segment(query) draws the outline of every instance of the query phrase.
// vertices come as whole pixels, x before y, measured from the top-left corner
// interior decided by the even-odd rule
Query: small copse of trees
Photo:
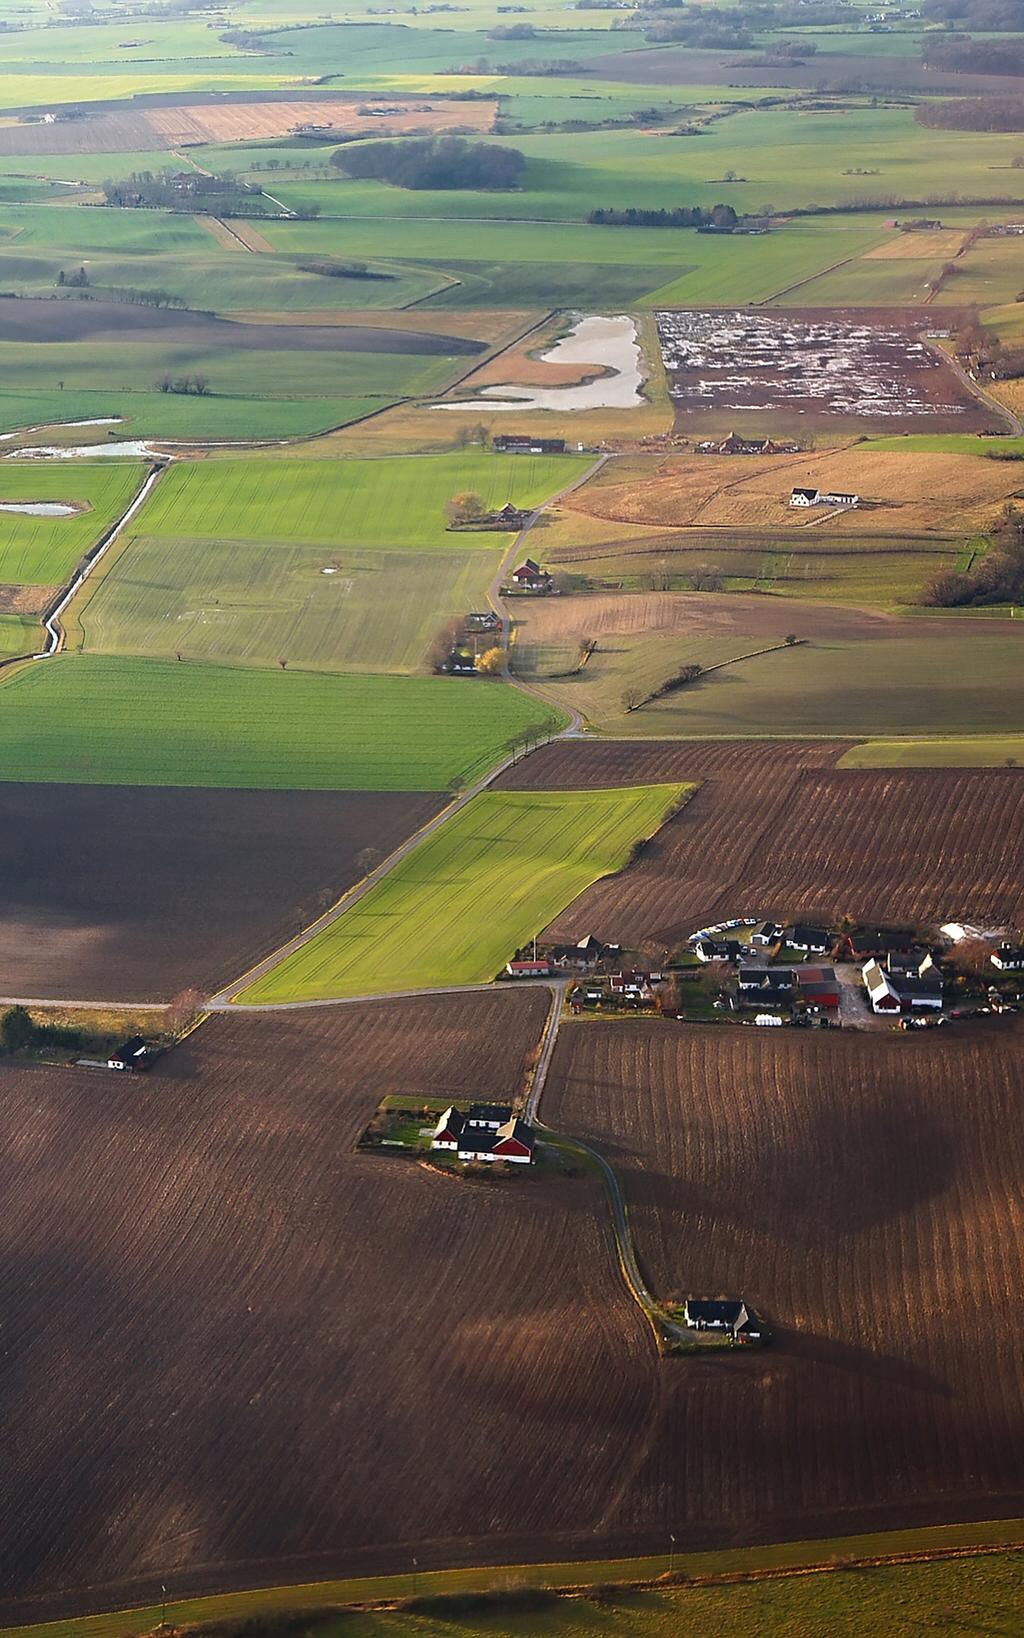
[[[418,139],[391,139],[344,146],[333,153],[331,163],[353,178],[381,180],[407,189],[470,189],[507,190],[520,187],[526,158],[517,150],[508,146],[470,142],[459,136],[451,135]]]

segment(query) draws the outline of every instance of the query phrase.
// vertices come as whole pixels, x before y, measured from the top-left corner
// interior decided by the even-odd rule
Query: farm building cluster
[[[757,1023],[799,1022],[802,1013],[840,1022],[845,1009],[847,1022],[864,1022],[867,1014],[892,1018],[905,1028],[988,1012],[1014,1011],[1022,998],[1009,982],[998,983],[994,976],[1024,972],[1024,946],[1001,942],[993,948],[981,933],[971,939],[958,924],[947,924],[934,938],[910,929],[779,923],[746,918],[702,929],[690,937],[689,948],[694,964],[730,974],[717,1005],[740,1013],[755,1008]],[[963,951],[974,950],[973,973]]]
[[[759,310],[675,311],[657,313],[658,334],[671,397],[681,409],[757,413],[785,410],[795,415],[825,415],[905,422],[914,418],[963,417],[969,407],[945,361],[907,324],[894,319]]]
[[[473,1103],[464,1111],[452,1104],[443,1112],[432,1135],[430,1150],[454,1155],[465,1164],[493,1164],[498,1161],[516,1165],[531,1165],[534,1159],[534,1133],[531,1125],[514,1114],[512,1106],[495,1104]]]
[[[789,505],[796,508],[806,508],[822,506],[835,508],[846,507],[857,507],[860,503],[860,496],[854,492],[832,491],[824,492],[817,488],[798,486],[791,490]]]

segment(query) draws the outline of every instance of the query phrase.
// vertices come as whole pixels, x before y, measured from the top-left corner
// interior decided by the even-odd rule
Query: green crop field
[[[62,655],[0,680],[0,764],[8,781],[106,784],[357,790],[445,790],[453,781],[470,782],[499,760],[507,741],[522,730],[550,722],[552,713],[517,690],[498,682],[370,676],[346,677],[276,670],[263,671],[85,655]]]
[[[40,464],[36,462],[0,461],[0,504],[49,502],[83,507],[75,515],[66,517],[41,517],[0,511],[0,584],[55,585],[64,582],[80,557],[106,532],[141,486],[146,471],[137,461],[103,460]]]
[[[334,460],[214,460],[176,466],[167,473],[140,516],[139,531],[157,537],[275,541],[327,547],[409,547],[444,550],[491,549],[512,539],[508,532],[446,531],[444,505],[454,493],[477,491],[488,506],[499,507],[510,499],[522,507],[532,507],[585,472],[590,461],[584,457],[499,456],[471,448],[446,455]]]
[[[105,574],[88,582],[74,613],[87,651],[172,658],[273,667],[283,656],[294,669],[408,672],[422,667],[430,641],[444,621],[486,603],[486,592],[500,561],[500,551],[335,550],[217,540],[140,537],[131,542]]]
[[[350,996],[386,991],[477,982],[492,978],[510,956],[594,880],[623,867],[635,842],[655,832],[688,788],[677,784],[581,792],[484,792],[424,841],[345,914],[243,992],[239,1000],[254,1003]]]
[[[41,645],[43,634],[39,620],[31,617],[6,614],[1,614],[0,619],[0,660],[30,654]]]
[[[202,397],[113,389],[102,391],[5,392],[0,388],[0,428],[7,431],[98,418],[119,419],[118,436],[172,441],[219,440],[242,442],[249,440],[301,438],[340,427],[390,405],[390,398],[252,398],[213,394]]]
[[[1024,766],[1024,734],[985,735],[951,738],[871,740],[856,745],[843,755],[837,766],[863,768],[946,767],[994,767],[1011,765]]]

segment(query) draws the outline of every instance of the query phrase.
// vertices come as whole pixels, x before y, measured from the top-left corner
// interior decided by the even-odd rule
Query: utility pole
[[[675,1557],[676,1537],[671,1531],[669,1537],[671,1545],[669,1559],[669,1575],[674,1574],[675,1562]]]
[[[166,1612],[167,1590],[165,1585],[161,1584],[162,1601],[160,1627],[163,1628],[166,1624]]]

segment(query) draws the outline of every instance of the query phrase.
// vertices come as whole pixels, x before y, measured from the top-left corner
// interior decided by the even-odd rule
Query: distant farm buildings
[[[704,440],[697,444],[696,453],[728,456],[733,455],[752,456],[797,453],[800,447],[790,441],[777,441],[770,438],[756,439],[747,438],[730,431],[725,438],[718,440]]]
[[[832,507],[857,507],[860,503],[860,497],[856,493],[835,491],[823,492],[816,488],[799,486],[792,489],[789,503],[790,507],[813,507],[821,505]]]
[[[566,451],[566,440],[559,438],[547,438],[513,434],[499,434],[493,438],[493,448],[498,453],[525,453],[541,455],[562,454]]]

